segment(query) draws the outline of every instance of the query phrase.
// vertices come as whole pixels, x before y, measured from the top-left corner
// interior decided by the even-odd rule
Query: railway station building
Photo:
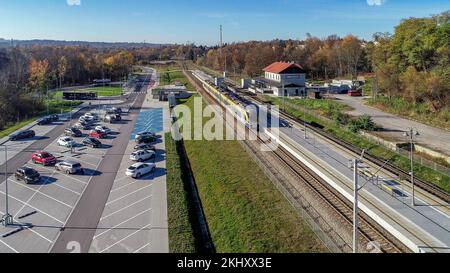
[[[253,82],[258,85],[260,90],[264,90],[264,93],[272,93],[276,96],[289,96],[293,97],[298,96],[307,97],[306,86],[306,73],[302,67],[298,64],[293,63],[289,62],[276,62],[263,69],[264,73],[264,77],[256,78]]]

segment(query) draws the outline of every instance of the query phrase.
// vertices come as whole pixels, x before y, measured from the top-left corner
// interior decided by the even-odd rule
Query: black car
[[[113,108],[113,111],[117,114],[121,114],[122,113],[122,109],[120,108]]]
[[[37,124],[41,126],[42,125],[47,125],[52,123],[52,121],[49,117],[45,117],[43,118],[42,118],[38,120],[37,119]]]
[[[156,149],[154,145],[143,143],[144,144],[139,144],[134,147],[134,150],[138,151],[139,150],[145,150],[152,151],[156,151]]]
[[[72,137],[80,137],[82,136],[82,132],[79,129],[75,128],[67,128],[64,130],[64,134],[67,136]]]
[[[85,138],[82,142],[83,145],[88,146],[94,148],[98,148],[102,147],[102,143],[97,139],[96,138],[88,137],[89,138]]]
[[[27,184],[35,183],[40,181],[40,174],[35,170],[31,168],[23,167],[24,168],[19,168],[15,173],[15,177],[17,180],[21,180],[25,182]]]
[[[140,136],[135,139],[136,143],[139,144],[147,144],[154,143],[156,141],[156,137],[147,135],[148,136]]]
[[[10,135],[9,138],[10,141],[14,141],[18,140],[31,138],[35,137],[35,132],[32,130],[23,130],[25,131],[20,131]]]

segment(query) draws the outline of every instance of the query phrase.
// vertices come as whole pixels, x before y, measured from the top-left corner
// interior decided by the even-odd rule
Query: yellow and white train
[[[228,97],[222,92],[213,84],[206,79],[205,75],[201,75],[197,72],[193,72],[193,74],[202,84],[204,89],[215,98],[217,102],[221,104],[228,111],[239,121],[245,124],[249,129],[257,130],[258,126],[257,118],[258,114],[256,108],[253,110],[249,110],[245,107],[234,101]]]

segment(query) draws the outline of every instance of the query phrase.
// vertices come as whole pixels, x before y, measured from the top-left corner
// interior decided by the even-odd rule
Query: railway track
[[[310,189],[316,200],[320,202],[323,207],[330,208],[339,224],[346,227],[350,230],[353,224],[353,207],[351,203],[338,193],[332,189],[319,177],[311,171],[302,163],[291,154],[280,146],[277,150],[271,152],[274,156],[294,174],[298,180],[302,181]],[[361,213],[359,230],[363,241],[367,245],[371,242],[376,242],[379,247],[379,251],[389,253],[398,253],[405,252],[402,247],[398,246],[390,236],[378,226],[367,216]],[[195,83],[205,99],[210,103],[215,104],[216,100],[208,92],[204,92],[202,86],[192,77],[188,77]],[[257,142],[262,145],[266,145],[266,143],[258,137]],[[348,246],[340,246],[344,250],[349,251]],[[189,73],[185,69],[184,73]],[[220,105],[222,109],[224,107]]]
[[[333,136],[321,129],[314,126],[307,122],[305,123],[302,119],[281,111],[280,110],[280,115],[286,119],[292,122],[303,125],[306,124],[307,128],[311,130],[315,133],[328,140],[356,154],[360,155],[363,151],[361,149],[353,145],[339,139]],[[403,170],[388,162],[387,163],[383,160],[371,154],[366,151],[364,154],[364,159],[380,167],[382,166],[383,168],[391,173],[400,177],[408,183],[412,184],[411,179],[409,173]],[[424,181],[419,178],[414,178],[414,185],[429,193],[439,198],[448,203],[450,203],[450,194],[437,186],[431,183]],[[266,102],[262,100],[258,97],[251,97],[251,99],[259,103],[266,104]]]
[[[276,151],[273,152],[280,162],[282,162],[303,182],[307,184],[315,198],[315,200],[319,201],[323,207],[330,208],[335,215],[335,219],[339,221],[339,225],[345,227],[349,230],[352,230],[353,222],[353,205],[347,200],[328,185],[316,174],[311,171],[290,153],[280,146]],[[359,230],[363,244],[369,246],[369,242],[375,242],[378,244],[380,252],[391,253],[400,253],[404,252],[401,247],[397,246],[397,242],[394,243],[390,235],[377,226],[375,226],[370,218],[362,213],[360,215]]]

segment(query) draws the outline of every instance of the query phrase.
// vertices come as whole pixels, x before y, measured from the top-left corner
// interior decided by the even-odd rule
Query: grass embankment
[[[194,91],[195,89],[189,81],[184,75],[181,68],[178,64],[173,64],[175,65],[157,66],[157,71],[160,75],[160,86],[175,84],[176,82],[180,82],[186,87],[188,91]]]
[[[58,114],[65,113],[71,111],[75,107],[81,104],[83,102],[73,101],[74,102],[66,101],[50,100],[48,105],[49,111],[47,112],[46,104],[44,104],[46,110],[44,110],[31,114],[29,118],[15,123],[11,123],[2,130],[0,132],[0,138],[7,136],[19,129],[30,124],[35,121],[40,117],[49,114]]]
[[[312,107],[307,110],[306,119],[309,123],[314,122],[325,127],[324,129],[336,137],[359,148],[364,149],[371,154],[381,158],[384,160],[390,160],[389,162],[407,172],[410,172],[410,160],[406,157],[377,144],[358,134],[351,131],[350,128],[340,125],[333,120],[328,122],[313,115],[308,111],[314,109],[316,113],[328,113],[327,102],[323,101],[324,102],[315,102]],[[434,184],[448,192],[450,192],[450,177],[425,166],[420,164],[414,164],[414,169],[415,175],[423,180]],[[305,115],[304,111],[292,107],[288,105],[286,107],[286,111],[296,117],[304,120]],[[281,99],[269,99],[275,104],[279,105],[281,109],[285,109],[280,105],[283,105]],[[308,105],[313,102],[307,102],[311,100],[306,100],[306,102],[301,102],[295,101],[296,104]]]
[[[213,240],[217,252],[242,252],[246,253],[263,252],[323,252],[327,250],[307,225],[251,158],[237,141],[201,141],[185,141],[186,150],[188,154]],[[193,97],[185,104],[193,109]],[[205,117],[204,122],[208,121]]]
[[[202,250],[196,246],[196,237],[194,231],[194,224],[196,220],[193,215],[194,208],[192,206],[192,195],[189,185],[188,175],[184,165],[181,161],[179,146],[179,143],[175,142],[171,136],[171,132],[165,135],[166,149],[167,171],[167,189],[168,211],[169,233],[169,248],[171,253],[196,253]]]
[[[73,90],[69,91],[72,92],[93,92],[97,93],[97,96],[102,97],[111,97],[118,96],[122,95],[123,90],[123,86],[101,86],[99,87],[95,87],[83,89]],[[63,96],[63,91],[59,91],[55,92],[54,98],[62,98]]]
[[[450,109],[443,109],[438,111],[432,112],[429,107],[426,103],[417,103],[415,104],[409,101],[407,101],[401,98],[394,98],[390,99],[387,97],[379,97],[375,100],[371,99],[367,100],[367,104],[378,108],[383,111],[407,118],[415,120],[420,122],[426,124],[440,128],[450,130]]]

